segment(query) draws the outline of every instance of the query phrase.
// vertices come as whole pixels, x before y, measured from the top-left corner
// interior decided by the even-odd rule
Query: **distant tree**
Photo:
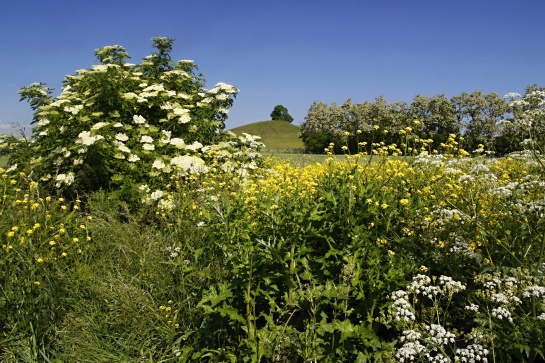
[[[452,97],[451,101],[455,108],[455,114],[461,127],[462,132],[466,142],[466,147],[468,151],[477,149],[479,144],[484,145],[487,150],[495,150],[495,143],[496,139],[500,134],[502,121],[510,110],[510,107],[505,99],[501,98],[496,92],[486,94],[479,90],[469,94],[465,92],[457,96]]]
[[[278,120],[285,121],[289,123],[293,122],[293,118],[288,112],[287,108],[282,105],[276,105],[270,115],[271,119],[274,120]]]
[[[313,153],[323,153],[325,148],[329,146],[330,143],[335,141],[335,135],[337,132],[336,126],[333,124],[331,114],[331,108],[325,103],[314,101],[310,107],[307,115],[301,126],[301,132],[300,136],[304,144],[307,151]]]
[[[410,106],[410,111],[412,118],[421,122],[419,129],[413,131],[421,138],[433,140],[432,148],[437,149],[441,143],[443,143],[448,139],[450,134],[459,135],[461,127],[456,116],[456,110],[453,103],[443,94],[430,97],[419,95],[415,96]]]

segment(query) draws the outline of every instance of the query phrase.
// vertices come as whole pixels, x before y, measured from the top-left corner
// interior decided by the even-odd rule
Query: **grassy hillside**
[[[279,152],[293,152],[293,149],[301,149],[305,147],[302,141],[298,136],[300,131],[299,127],[283,121],[272,121],[265,121],[257,122],[231,129],[229,130],[237,134],[247,133],[253,135],[261,136],[262,140],[265,145],[264,151]]]

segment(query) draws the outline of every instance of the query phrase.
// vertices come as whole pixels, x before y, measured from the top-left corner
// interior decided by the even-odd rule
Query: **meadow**
[[[40,82],[23,87],[18,93],[34,111],[32,136],[0,135],[0,151],[4,158],[0,173],[0,362],[301,362],[544,362],[545,333],[545,164],[542,156],[545,91],[535,89],[512,102],[514,119],[504,122],[522,151],[495,158],[481,143],[475,150],[463,150],[464,136],[454,132],[434,141],[421,133],[424,121],[410,118],[401,130],[379,125],[372,118],[359,130],[335,132],[340,143],[325,143],[324,156],[286,155],[299,132],[292,124],[269,122],[250,125],[271,134],[268,150],[252,131],[224,132],[225,120],[239,89],[221,82],[210,88],[191,60],[171,61],[173,38],[152,38],[155,51],[138,64],[128,63],[129,55],[119,44],[94,50],[98,64],[66,76],[59,97],[51,97],[52,89]]]
[[[115,195],[100,191],[71,200],[48,195],[23,171],[2,169],[0,213],[0,287],[0,360],[6,362],[265,362],[543,361],[545,322],[545,280],[544,169],[541,161],[527,152],[503,158],[488,158],[478,154],[468,158],[440,155],[411,158],[378,157],[370,163],[367,155],[356,155],[300,166],[275,158],[266,159],[264,166],[245,176],[202,174],[172,186],[176,207],[169,211],[153,208],[132,209]]]

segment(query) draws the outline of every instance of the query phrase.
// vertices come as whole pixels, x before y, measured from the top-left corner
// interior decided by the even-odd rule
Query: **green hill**
[[[260,136],[265,146],[263,151],[282,152],[291,152],[296,151],[293,149],[303,149],[304,145],[302,141],[299,137],[300,127],[283,121],[269,120],[271,121],[265,121],[257,122],[234,128],[229,130],[239,135],[243,133]]]

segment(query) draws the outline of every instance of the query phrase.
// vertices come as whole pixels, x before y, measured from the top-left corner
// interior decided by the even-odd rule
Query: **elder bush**
[[[180,177],[208,172],[206,165],[212,159],[226,170],[241,160],[253,159],[257,156],[239,152],[243,143],[254,151],[261,145],[252,138],[237,139],[233,134],[223,132],[228,112],[238,91],[235,87],[221,82],[207,91],[203,76],[195,72],[197,68],[193,61],[185,60],[174,62],[170,56],[174,39],[166,38],[153,38],[155,51],[136,65],[125,62],[129,57],[124,48],[116,45],[95,50],[96,59],[101,63],[88,69],[81,69],[65,78],[61,94],[55,98],[50,95],[52,90],[41,83],[35,83],[20,89],[21,100],[27,100],[33,109],[35,126],[32,132],[32,142],[21,141],[13,154],[9,164],[22,163],[32,170],[32,177],[51,190],[73,193],[90,192],[101,189],[113,190],[122,189],[133,191],[135,186],[152,184],[167,185],[173,176]],[[20,152],[25,147],[29,152]],[[229,165],[224,165],[223,161],[229,161]]]

